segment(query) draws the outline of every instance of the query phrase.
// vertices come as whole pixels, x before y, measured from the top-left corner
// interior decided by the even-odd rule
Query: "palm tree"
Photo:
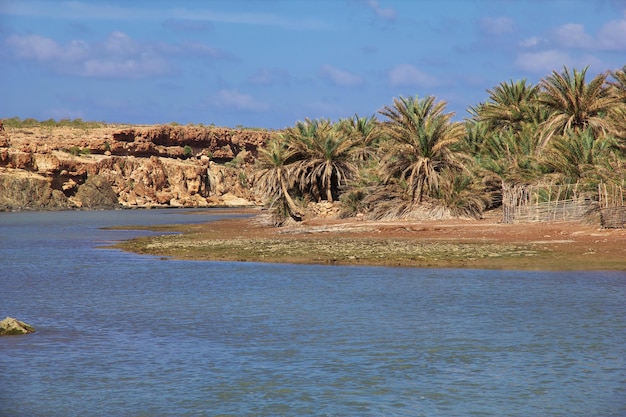
[[[551,146],[547,154],[546,164],[557,173],[561,174],[567,182],[577,182],[581,180],[589,180],[589,177],[606,176],[611,171],[610,164],[612,153],[616,146],[615,140],[611,136],[596,139],[590,129],[579,132],[570,131],[564,136],[559,136],[552,141]]]
[[[544,146],[554,134],[563,134],[569,129],[579,132],[585,129],[589,128],[596,139],[609,132],[612,126],[606,116],[613,107],[619,104],[619,99],[614,95],[610,94],[610,90],[606,84],[607,74],[600,74],[587,84],[585,79],[587,67],[580,72],[574,69],[572,73],[564,66],[564,71],[560,74],[555,71],[540,83],[542,90],[539,97],[539,102],[551,112],[549,118],[544,124]]]
[[[488,102],[480,105],[472,109],[477,119],[488,124],[490,130],[519,130],[524,123],[532,122],[541,117],[538,108],[538,100],[539,86],[534,86],[523,80],[515,82],[511,81],[508,83],[501,83],[492,89],[486,91],[490,94]]]
[[[530,124],[525,124],[522,130],[515,132],[507,131],[494,133],[487,137],[484,143],[478,158],[480,167],[485,170],[497,175],[501,181],[508,182],[512,181],[517,182],[525,182],[534,179],[537,175],[541,174],[539,163],[539,158],[540,138],[534,126]]]
[[[615,106],[610,112],[609,117],[613,127],[613,131],[616,136],[621,139],[620,147],[624,150],[626,150],[626,65],[621,69],[611,73],[613,80],[609,82],[610,87],[612,90],[612,94],[621,102],[619,106]]]
[[[261,148],[257,159],[258,177],[257,186],[265,199],[272,200],[272,204],[277,201],[284,200],[286,204],[290,216],[297,220],[302,219],[302,214],[300,210],[289,193],[289,189],[293,188],[294,178],[292,172],[288,164],[293,154],[287,147],[285,143],[278,140],[271,140],[268,144],[266,148]]]
[[[310,193],[319,201],[324,198],[331,203],[339,193],[339,188],[351,178],[358,169],[353,162],[351,153],[356,143],[354,136],[347,136],[337,125],[333,125],[329,120],[313,120],[307,119],[303,122],[297,122],[296,126],[288,129],[282,135],[295,159],[294,166],[295,175],[302,191]]]
[[[441,174],[441,179],[440,186],[436,193],[437,198],[443,203],[442,207],[452,215],[478,219],[489,205],[491,201],[490,193],[477,183],[477,177],[468,174],[455,172],[454,170],[444,169]]]
[[[614,80],[609,82],[609,85],[614,89],[613,93],[620,98],[623,103],[626,103],[626,65],[619,70],[614,71],[610,74]]]
[[[374,115],[367,117],[360,117],[355,114],[352,118],[344,119],[340,119],[339,123],[339,127],[348,137],[352,137],[355,141],[353,155],[356,161],[363,162],[373,157],[375,153],[374,149],[377,145],[380,139],[380,132],[379,123]]]
[[[461,141],[465,134],[465,128],[462,123],[450,121],[454,113],[443,113],[447,104],[443,101],[435,103],[435,98],[431,96],[421,100],[417,96],[408,98],[402,97],[394,100],[393,106],[387,106],[379,112],[388,119],[383,126],[383,130],[390,140],[388,152],[383,155],[381,163],[382,176],[385,182],[395,179],[406,182],[411,195],[412,201],[419,203],[427,192],[430,194],[438,188],[440,172],[446,167],[459,170],[463,168],[459,153],[453,151],[452,147]]]

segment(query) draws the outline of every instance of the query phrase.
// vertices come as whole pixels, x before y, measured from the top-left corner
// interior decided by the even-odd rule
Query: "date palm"
[[[626,65],[621,69],[611,73],[613,80],[609,82],[612,90],[612,95],[618,98],[620,104],[612,109],[609,115],[609,118],[612,124],[613,132],[617,137],[621,139],[620,147],[626,151]]]
[[[294,174],[302,191],[312,194],[318,201],[325,199],[330,202],[334,201],[339,192],[339,188],[357,172],[351,153],[356,143],[354,136],[348,136],[337,125],[333,125],[329,120],[307,119],[303,122],[297,122],[296,126],[288,129],[283,133],[283,137],[294,156]]]
[[[353,154],[354,158],[359,162],[363,162],[374,156],[376,147],[380,139],[380,132],[379,123],[373,115],[369,117],[361,117],[355,115],[351,118],[339,120],[339,127],[345,135],[354,139],[355,143]]]
[[[394,179],[407,182],[412,201],[420,203],[425,194],[430,194],[438,189],[440,172],[445,168],[462,169],[461,155],[453,151],[453,147],[461,141],[465,134],[465,126],[458,122],[450,122],[454,113],[445,113],[446,101],[436,102],[433,96],[422,99],[415,97],[402,97],[395,99],[393,105],[384,108],[379,112],[388,119],[383,125],[383,130],[388,139],[387,148],[381,160],[381,171],[384,182]]]
[[[442,202],[442,206],[453,216],[458,216],[478,219],[489,205],[491,201],[490,193],[486,191],[484,187],[478,184],[476,177],[468,174],[456,172],[454,170],[444,169],[441,174],[441,179],[440,186],[436,193],[437,198]]]
[[[294,179],[293,173],[288,164],[293,156],[293,154],[287,147],[285,143],[278,140],[271,140],[266,147],[259,150],[259,156],[257,160],[258,177],[257,186],[264,198],[273,202],[283,200],[286,204],[290,216],[297,220],[302,219],[302,214],[299,208],[291,196],[289,190],[293,187]]]
[[[609,81],[609,85],[611,85],[613,89],[613,94],[617,96],[617,97],[621,99],[622,103],[626,104],[626,65],[620,69],[612,72],[611,75],[614,81]]]
[[[589,128],[596,139],[611,131],[611,124],[606,116],[613,107],[619,104],[619,99],[614,95],[610,94],[610,90],[606,84],[607,74],[600,74],[587,83],[585,79],[587,68],[579,72],[575,69],[571,72],[565,66],[562,74],[553,71],[552,75],[542,80],[540,84],[542,90],[539,97],[540,103],[551,112],[548,119],[544,124],[544,145],[550,140],[553,135],[564,135],[569,129],[578,132]]]
[[[487,102],[478,106],[474,110],[476,119],[487,124],[490,130],[509,130],[516,131],[521,129],[523,123],[536,121],[540,117],[540,113],[538,109],[538,102],[539,86],[530,84],[523,80],[514,82],[512,80],[508,83],[504,82],[487,91],[489,94],[489,98]]]
[[[565,136],[560,136],[554,139],[547,154],[546,164],[556,172],[562,175],[564,179],[572,183],[584,180],[589,181],[590,177],[599,177],[600,181],[611,175],[607,173],[613,170],[610,167],[612,152],[616,147],[616,141],[611,137],[595,138],[590,130],[587,129],[580,132],[569,131]]]
[[[531,124],[524,124],[523,129],[516,132],[509,131],[495,132],[488,136],[485,140],[478,159],[482,169],[495,175],[503,182],[522,182],[531,181],[542,174],[539,159],[540,138],[535,125]]]

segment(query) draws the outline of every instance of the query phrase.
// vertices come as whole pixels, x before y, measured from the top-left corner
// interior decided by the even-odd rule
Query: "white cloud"
[[[519,54],[515,61],[515,65],[517,68],[535,73],[543,74],[548,73],[554,70],[560,71],[564,65],[572,67],[573,59],[568,54],[562,51],[554,50],[549,50],[533,53],[523,53]]]
[[[168,57],[175,55],[186,55],[198,57],[208,57],[218,59],[230,58],[228,54],[199,43],[190,43],[178,45],[150,42],[142,42],[134,39],[122,32],[117,31],[111,33],[104,41],[88,43],[82,40],[74,40],[62,45],[52,39],[37,35],[11,35],[5,42],[8,51],[17,59],[34,61],[49,69],[59,73],[86,77],[109,78],[142,78],[165,75],[171,73],[176,69],[174,63],[169,61]]]
[[[523,48],[532,48],[538,46],[544,40],[538,37],[532,37],[523,40],[519,42],[519,46]]]
[[[593,37],[587,34],[582,24],[576,24],[570,23],[561,26],[556,29],[554,33],[556,42],[559,46],[567,48],[575,48],[586,49],[594,47],[594,41]]]
[[[37,35],[29,35],[23,36],[11,35],[6,41],[7,46],[14,51],[16,57],[22,59],[31,59],[41,61],[51,60],[62,56],[64,53],[63,49],[53,40]]]
[[[600,29],[597,36],[597,40],[600,47],[606,50],[626,50],[626,11],[625,15],[619,20],[610,21]]]
[[[543,73],[562,70],[564,66],[572,67],[596,67],[602,70],[606,65],[597,57],[592,54],[607,51],[626,51],[626,13],[623,18],[607,22],[594,34],[588,33],[583,24],[569,23],[559,26],[550,32],[546,38],[533,37],[520,42],[519,47],[535,50],[532,52],[519,53],[514,64],[520,69],[536,73]]]
[[[111,33],[107,39],[102,44],[105,53],[115,56],[129,56],[136,55],[142,48],[140,44],[122,32],[115,31]]]
[[[328,27],[323,21],[311,19],[306,17],[298,19],[268,13],[238,12],[234,13],[211,10],[204,8],[166,8],[157,6],[148,8],[129,7],[84,1],[34,1],[22,0],[9,3],[1,9],[3,14],[15,16],[28,16],[43,17],[47,19],[115,20],[163,20],[165,25],[173,19],[189,23],[194,20],[194,27],[198,28],[216,22],[246,25],[253,25],[277,27],[300,30],[322,30]]]
[[[514,24],[512,19],[505,17],[491,18],[487,17],[480,20],[480,27],[483,32],[492,35],[500,35],[513,32],[514,28]]]
[[[615,51],[622,50],[626,51],[626,15],[620,19],[610,21],[603,25],[594,36],[586,32],[584,25],[580,24],[570,23],[560,26],[553,31],[550,41],[556,46],[564,48],[605,51]]]
[[[437,79],[421,71],[409,64],[400,64],[391,69],[388,74],[390,84],[393,86],[407,86],[430,87],[438,85],[439,83]]]
[[[148,55],[144,55],[134,59],[93,59],[87,60],[82,63],[81,67],[77,69],[76,74],[84,77],[105,78],[142,78],[163,75],[170,72],[170,66],[168,62],[158,57],[152,57]]]
[[[248,78],[248,83],[259,85],[290,84],[293,78],[290,73],[286,70],[280,69],[260,69]]]
[[[377,0],[367,0],[367,4],[374,12],[377,16],[384,20],[393,20],[396,18],[397,14],[395,10],[391,8],[382,8],[379,4]]]
[[[318,76],[323,79],[327,80],[333,84],[339,86],[347,86],[347,87],[359,85],[363,83],[363,79],[349,72],[337,69],[327,64],[321,67],[318,71]]]
[[[252,96],[233,89],[222,89],[215,95],[211,97],[211,102],[215,107],[258,112],[268,111],[270,108],[269,104],[258,101]]]

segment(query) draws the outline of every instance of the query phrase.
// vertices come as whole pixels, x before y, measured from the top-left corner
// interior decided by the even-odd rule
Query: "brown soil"
[[[482,220],[447,220],[374,222],[351,219],[316,219],[279,228],[264,226],[258,217],[228,219],[204,224],[163,227],[154,230],[183,232],[179,234],[163,234],[122,243],[117,247],[136,252],[180,259],[333,264],[502,269],[587,270],[626,270],[626,229],[601,229],[594,225],[567,222],[500,224],[497,214]],[[260,214],[257,210],[249,214]]]

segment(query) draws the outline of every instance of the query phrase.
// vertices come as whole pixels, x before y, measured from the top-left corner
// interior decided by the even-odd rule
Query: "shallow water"
[[[452,270],[288,265],[177,261],[125,253],[97,247],[146,232],[100,230],[107,225],[195,222],[219,218],[219,210],[204,214],[184,210],[0,213],[0,316],[13,316],[38,328],[36,334],[0,338],[0,416],[592,416],[626,416],[626,272],[567,272]]]

